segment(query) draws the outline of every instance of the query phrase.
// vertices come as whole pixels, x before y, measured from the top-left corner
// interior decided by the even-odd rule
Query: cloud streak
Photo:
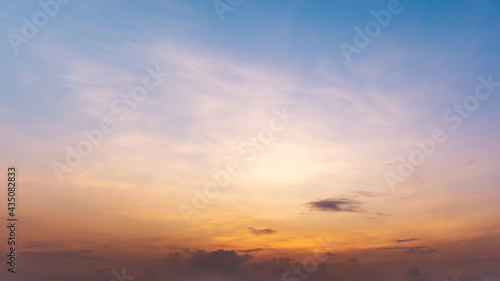
[[[357,201],[346,198],[342,198],[334,199],[329,198],[326,199],[308,202],[305,204],[311,209],[309,210],[328,212],[352,212],[365,213],[366,211],[360,208],[361,203]]]
[[[404,243],[408,242],[417,241],[420,239],[416,238],[410,238],[408,239],[399,239],[393,240],[397,243]]]
[[[252,233],[256,235],[268,235],[273,234],[277,232],[277,230],[273,229],[268,229],[270,228],[264,229],[257,229],[253,227],[246,228]]]

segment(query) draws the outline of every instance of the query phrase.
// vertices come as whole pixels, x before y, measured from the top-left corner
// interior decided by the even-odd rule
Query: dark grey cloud
[[[295,264],[294,260],[290,258],[271,258],[273,259],[252,263],[250,266],[251,269],[266,274],[273,274],[280,275],[290,268]]]
[[[402,250],[417,249],[422,249],[426,247],[422,246],[417,246],[415,247],[387,247],[377,248],[380,250],[399,250],[404,249]]]
[[[341,198],[333,199],[329,198],[325,199],[316,201],[307,202],[306,205],[312,210],[331,212],[358,212],[365,213],[366,211],[360,208],[361,203],[357,201],[347,198]]]
[[[416,238],[410,238],[408,239],[399,239],[393,240],[397,243],[404,243],[408,242],[417,241],[420,239]]]
[[[257,229],[253,227],[250,227],[246,229],[250,230],[249,231],[256,235],[262,235],[273,234],[277,232],[277,230],[273,229]]]
[[[264,249],[260,248],[255,248],[251,249],[241,250],[239,252],[247,253],[252,252],[261,251]]]
[[[228,251],[224,250],[220,250],[209,252],[202,250],[192,253],[192,256],[187,260],[187,264],[189,268],[196,270],[212,271],[221,272],[237,272],[241,264],[249,260],[253,258],[248,255],[239,256],[234,250]]]

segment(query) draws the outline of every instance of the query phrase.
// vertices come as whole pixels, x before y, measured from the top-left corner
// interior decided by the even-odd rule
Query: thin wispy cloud
[[[247,228],[250,232],[256,235],[266,235],[275,234],[277,231],[278,230],[266,228],[267,229],[259,229],[252,227],[248,227],[250,228]]]
[[[422,249],[426,247],[422,246],[416,246],[414,247],[382,247],[377,249],[382,250],[401,250],[418,249]]]
[[[238,252],[246,253],[255,252],[261,251],[264,249],[260,248],[252,248],[254,249],[239,250]]]
[[[403,243],[417,241],[420,239],[416,238],[410,238],[408,239],[398,239],[394,240],[394,242],[399,243]]]

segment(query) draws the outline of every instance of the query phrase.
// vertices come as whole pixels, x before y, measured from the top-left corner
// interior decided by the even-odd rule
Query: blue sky
[[[338,46],[343,41],[351,43],[354,36],[353,26],[362,26],[372,19],[368,11],[384,9],[386,1],[339,3],[327,1],[316,1],[312,4],[301,1],[277,1],[270,3],[262,1],[244,2],[233,11],[225,13],[226,21],[219,21],[211,3],[183,2],[170,1],[159,4],[153,2],[120,4],[111,2],[96,4],[70,3],[61,7],[61,12],[27,45],[22,45],[20,54],[14,54],[5,36],[3,42],[2,60],[10,66],[3,73],[5,95],[16,96],[13,100],[18,102],[26,91],[31,99],[51,94],[36,95],[32,89],[9,88],[26,86],[21,75],[15,75],[18,71],[39,76],[42,68],[45,76],[63,70],[41,56],[53,57],[56,52],[61,65],[78,57],[90,58],[111,64],[128,71],[139,71],[137,65],[144,64],[143,54],[120,51],[131,45],[146,46],[161,42],[169,42],[181,47],[187,46],[247,63],[289,73],[308,83],[325,83],[317,74],[321,67],[333,68],[343,79],[362,87],[368,82],[372,88],[374,83],[356,72],[370,64],[377,67],[381,73],[399,73],[398,81],[394,81],[394,76],[380,75],[376,82],[381,89],[396,84],[417,83],[422,80],[448,84],[448,91],[459,95],[458,91],[474,83],[476,76],[482,73],[495,73],[498,40],[490,35],[499,27],[493,19],[498,7],[494,2],[481,1],[473,2],[463,1],[438,4],[423,1],[403,2],[403,12],[394,16],[389,26],[383,30],[360,55],[354,55],[352,64],[346,63]],[[3,25],[4,32],[18,31],[22,23],[19,19],[24,16],[29,17],[40,8],[28,1],[22,5],[11,3]],[[45,83],[52,84],[36,89],[58,95],[64,94],[50,87],[58,87],[57,83],[50,83],[50,77],[44,77]],[[60,106],[54,106],[53,110],[62,110]],[[123,46],[117,49],[109,46]],[[393,56],[395,51],[400,56]]]

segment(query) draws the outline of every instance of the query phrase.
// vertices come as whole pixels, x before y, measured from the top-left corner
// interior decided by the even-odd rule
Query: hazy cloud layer
[[[404,262],[395,260],[381,263],[364,263],[353,257],[344,259],[333,256],[327,263],[319,263],[314,272],[308,272],[303,269],[302,264],[303,260],[290,257],[273,258],[262,260],[248,254],[239,254],[233,250],[222,250],[206,251],[202,250],[194,251],[173,252],[161,258],[104,257],[98,258],[95,253],[67,252],[25,252],[23,260],[29,263],[17,274],[19,281],[90,280],[110,280],[113,276],[110,270],[114,269],[119,272],[124,268],[128,276],[136,276],[136,280],[153,281],[175,281],[216,280],[271,281],[280,280],[285,272],[294,268],[299,268],[303,273],[309,275],[308,280],[326,281],[331,280],[358,281],[368,280],[373,281],[400,280],[414,281],[443,280],[455,273],[449,270],[451,264],[456,268],[460,267],[463,278],[458,280],[488,281],[497,279],[488,279],[472,277],[480,273],[480,269],[491,278],[500,277],[500,272],[497,268],[483,269],[469,261],[441,262],[437,261],[429,262],[418,260]],[[37,267],[31,263],[34,259],[39,261]],[[292,273],[289,278],[295,277]]]

